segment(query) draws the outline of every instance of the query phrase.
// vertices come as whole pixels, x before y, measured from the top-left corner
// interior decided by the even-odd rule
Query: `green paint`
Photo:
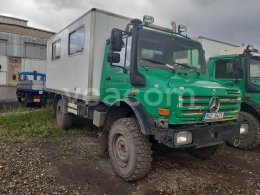
[[[247,100],[260,106],[260,94],[258,93],[253,93],[248,91],[246,87],[246,81],[245,83],[246,75],[247,77],[246,73],[248,70],[249,72],[248,67],[250,67],[250,63],[248,54],[244,53],[246,54],[240,55],[231,55],[214,57],[210,58],[208,64],[208,71],[211,78],[216,79],[217,66],[221,66],[217,62],[217,61],[222,60],[230,60],[231,62],[235,60],[235,58],[240,57],[241,61],[242,75],[238,80],[234,79],[232,76],[224,78],[218,78],[219,81],[228,86],[233,85],[231,86],[237,87],[241,90],[243,99],[243,101]],[[260,80],[259,78],[252,79],[252,84],[260,86]]]
[[[103,65],[100,101],[110,105],[123,98],[132,97],[142,104],[146,110],[155,120],[164,119],[168,119],[170,125],[191,124],[203,124],[202,118],[204,112],[209,112],[209,104],[212,97],[217,97],[221,98],[221,106],[220,111],[225,112],[225,116],[224,120],[236,120],[240,111],[241,95],[239,90],[235,87],[227,87],[219,81],[210,79],[208,73],[202,70],[200,74],[190,70],[182,71],[178,68],[174,71],[167,68],[149,68],[141,66],[141,62],[139,59],[139,72],[146,76],[146,86],[143,88],[133,87],[130,83],[130,71],[128,67],[124,72],[122,68],[116,67],[111,67],[107,60],[107,56],[110,51],[110,45],[107,43],[105,50],[105,55]],[[188,43],[197,45],[201,47],[199,42],[168,33],[153,31],[153,33],[171,40],[184,40]],[[200,68],[198,61],[199,55],[198,50],[192,50],[186,54],[178,54],[181,55],[185,55],[189,64],[191,64],[196,67]],[[160,51],[154,51],[156,48],[152,51],[143,49],[140,54],[150,59],[156,55],[161,54]],[[166,108],[170,109],[170,116],[168,117],[159,116],[158,111],[159,108]],[[136,96],[131,96],[129,91],[135,91],[137,92]],[[236,93],[233,94],[227,94],[230,90]],[[205,61],[203,55],[200,60]],[[150,61],[145,63],[152,64]],[[194,98],[190,97],[194,94]],[[232,99],[233,103],[229,103]]]

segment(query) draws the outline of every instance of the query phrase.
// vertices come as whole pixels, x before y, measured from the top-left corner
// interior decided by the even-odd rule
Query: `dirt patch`
[[[260,194],[260,147],[252,151],[243,151],[227,147],[211,160],[203,161],[192,157],[182,150],[171,150],[163,146],[158,145],[153,148],[154,152],[154,160],[151,173],[147,177],[140,181],[131,183],[125,182],[115,175],[111,167],[109,158],[104,158],[99,156],[99,143],[96,137],[88,136],[77,131],[69,131],[62,134],[61,138],[49,139],[37,138],[29,143],[10,143],[7,137],[0,137],[0,194],[150,194],[256,194]]]

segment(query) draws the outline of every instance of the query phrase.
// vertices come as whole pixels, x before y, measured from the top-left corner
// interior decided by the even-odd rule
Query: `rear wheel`
[[[56,120],[59,127],[66,130],[70,128],[72,125],[72,114],[68,113],[66,110],[66,106],[64,104],[62,99],[61,98],[58,102],[57,106],[56,107]]]
[[[198,158],[206,160],[206,159],[210,159],[213,156],[219,151],[220,147],[220,145],[214,145],[216,146],[204,147],[206,148],[192,149],[194,148],[188,149],[188,153],[193,156]]]
[[[24,99],[24,104],[27,108],[30,104],[30,99],[29,101],[30,95],[27,93],[26,92]]]
[[[152,159],[152,155],[151,144],[148,137],[142,134],[137,120],[133,118],[123,118],[115,121],[110,130],[109,135],[109,139],[108,143],[109,147],[109,155],[112,162],[112,165],[116,173],[126,181],[135,181],[142,178],[148,174],[151,168]]]

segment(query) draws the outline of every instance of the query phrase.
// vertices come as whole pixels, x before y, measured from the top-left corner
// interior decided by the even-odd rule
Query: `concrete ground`
[[[10,102],[17,101],[16,94],[16,88],[14,87],[0,87],[0,100],[1,104],[3,102]]]
[[[16,88],[14,87],[0,87],[0,110],[4,109],[8,109],[17,107],[18,105],[17,99],[16,96]]]

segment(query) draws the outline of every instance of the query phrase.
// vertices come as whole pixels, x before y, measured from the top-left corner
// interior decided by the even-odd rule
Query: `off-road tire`
[[[26,93],[23,101],[24,101],[24,103],[25,107],[29,107],[30,105],[29,101],[29,97],[28,93]]]
[[[147,175],[150,171],[152,162],[152,155],[151,144],[149,141],[149,137],[142,134],[140,127],[137,120],[133,118],[124,118],[116,121],[112,125],[109,133],[108,148],[109,155],[115,172],[122,178],[127,181],[135,181],[142,178]]]
[[[260,124],[257,118],[254,116],[248,113],[244,112],[240,112],[239,119],[240,122],[248,122],[249,126],[249,132],[245,138],[241,139],[240,138],[240,143],[237,147],[240,149],[247,150],[253,149],[254,148],[260,144]]]
[[[61,98],[58,102],[58,103],[56,107],[55,114],[56,112],[56,120],[59,127],[63,129],[68,130],[70,127],[71,129],[72,123],[72,114],[68,113],[67,114],[66,107],[64,104],[62,99]]]
[[[218,153],[220,149],[220,145],[214,145],[216,146],[211,146],[203,148],[196,149],[192,148],[191,148],[187,150],[189,154],[195,157],[205,160],[209,159],[217,153]]]

